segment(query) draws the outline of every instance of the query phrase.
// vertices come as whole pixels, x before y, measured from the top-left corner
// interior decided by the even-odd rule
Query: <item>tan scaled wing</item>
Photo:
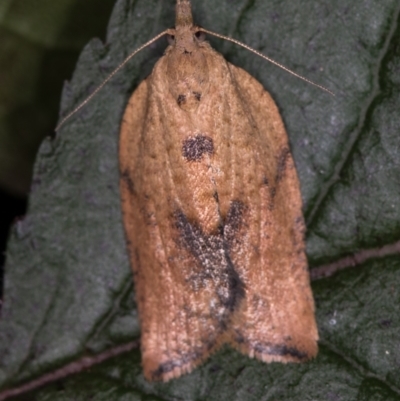
[[[120,137],[120,160],[122,211],[129,252],[134,274],[136,296],[141,324],[141,337],[142,359],[145,377],[150,380],[168,380],[190,371],[218,347],[222,340],[221,336],[226,330],[236,294],[244,293],[240,281],[224,248],[221,219],[213,176],[215,172],[210,167],[214,134],[203,135],[214,122],[214,117],[198,118],[197,112],[183,109],[172,96],[165,84],[166,57],[157,63],[149,78],[141,84],[131,97],[123,118]]]
[[[237,311],[232,316],[230,332],[232,345],[243,353],[266,362],[276,361],[285,362],[301,362],[316,356],[318,335],[314,313],[314,306],[305,251],[304,234],[305,230],[302,212],[302,204],[299,183],[283,123],[275,103],[259,82],[243,70],[229,64],[239,98],[245,100],[236,106],[247,115],[253,138],[251,149],[247,149],[246,159],[250,158],[255,161],[243,160],[243,150],[239,147],[233,147],[234,154],[232,158],[238,160],[233,164],[249,166],[245,171],[238,169],[237,175],[241,174],[240,184],[233,190],[232,199],[244,196],[243,201],[248,208],[247,226],[241,229],[231,250],[231,257],[239,276],[243,278],[246,289],[246,295]]]

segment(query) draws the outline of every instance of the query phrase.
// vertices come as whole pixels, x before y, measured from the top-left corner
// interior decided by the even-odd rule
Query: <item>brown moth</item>
[[[244,354],[263,361],[302,362],[316,356],[318,337],[305,251],[302,206],[299,184],[283,123],[275,103],[259,82],[243,70],[230,64],[203,39],[205,30],[193,24],[189,0],[176,0],[176,28],[168,31],[171,43],[149,77],[141,83],[131,97],[122,121],[119,151],[123,218],[134,279],[141,326],[141,344],[144,375],[149,380],[170,380],[190,371],[226,342]]]

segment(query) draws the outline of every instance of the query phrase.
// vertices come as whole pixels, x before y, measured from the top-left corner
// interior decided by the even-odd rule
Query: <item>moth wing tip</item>
[[[174,361],[162,362],[155,365],[153,363],[151,367],[146,361],[143,361],[143,370],[145,379],[151,382],[167,382],[173,379],[176,379],[183,375],[191,373],[194,369],[203,363],[210,357],[214,350],[202,354],[199,358],[181,364],[180,360]]]

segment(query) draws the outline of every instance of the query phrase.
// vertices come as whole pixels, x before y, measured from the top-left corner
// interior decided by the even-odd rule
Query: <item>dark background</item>
[[[35,156],[43,138],[54,135],[54,130],[58,117],[59,102],[64,81],[70,79],[82,48],[93,36],[105,41],[107,25],[115,0],[56,0],[14,0],[0,5],[0,35],[1,39],[0,56],[0,233],[0,300],[2,296],[6,244],[10,227],[16,219],[21,218],[26,212]]]

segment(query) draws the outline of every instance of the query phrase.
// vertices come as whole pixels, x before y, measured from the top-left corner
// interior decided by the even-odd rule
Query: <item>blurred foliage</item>
[[[16,195],[27,195],[30,186],[34,159],[40,143],[45,136],[53,135],[58,113],[62,83],[70,77],[81,49],[94,35],[104,38],[106,25],[111,12],[114,0],[97,1],[93,0],[1,0],[0,5],[0,34],[1,40],[0,55],[0,186]]]

